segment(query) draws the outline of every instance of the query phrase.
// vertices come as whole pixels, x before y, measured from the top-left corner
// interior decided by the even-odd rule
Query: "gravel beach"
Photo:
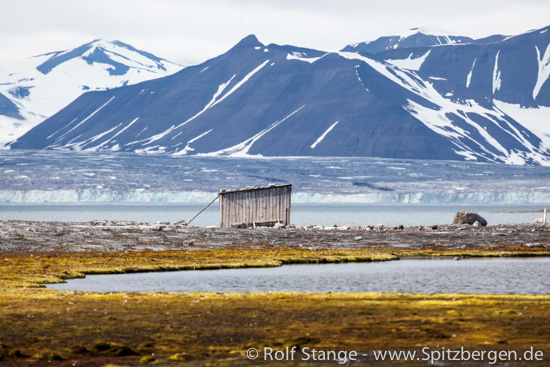
[[[276,248],[282,246],[291,248],[312,249],[459,249],[497,248],[519,246],[532,247],[550,247],[550,227],[530,224],[477,227],[466,225],[444,225],[424,227],[322,227],[231,229],[193,227],[175,223],[149,223],[102,221],[68,223],[64,222],[36,222],[12,220],[13,221],[0,221],[0,251],[4,253],[63,253],[140,251],[191,250],[245,248]]]

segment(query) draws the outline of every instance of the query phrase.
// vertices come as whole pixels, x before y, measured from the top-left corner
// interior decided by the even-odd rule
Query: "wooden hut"
[[[223,190],[219,192],[220,208],[220,228],[244,228],[262,226],[273,226],[277,223],[288,225],[290,221],[291,197],[291,184],[281,185],[270,184],[268,187],[259,187],[247,188],[239,190]]]

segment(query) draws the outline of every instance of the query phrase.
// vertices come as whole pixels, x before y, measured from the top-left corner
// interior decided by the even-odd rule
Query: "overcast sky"
[[[70,49],[99,38],[122,41],[172,61],[188,65],[199,63],[224,52],[248,34],[256,34],[261,42],[293,45],[331,51],[339,50],[348,44],[371,40],[386,35],[398,34],[413,27],[428,26],[455,34],[477,38],[495,34],[516,34],[550,25],[550,0],[464,0],[460,1],[434,0],[185,0],[0,0],[0,62],[15,60],[47,52]]]

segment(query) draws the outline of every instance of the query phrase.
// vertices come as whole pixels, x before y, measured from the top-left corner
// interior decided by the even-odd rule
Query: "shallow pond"
[[[539,294],[550,294],[550,258],[535,258],[463,259],[459,261],[450,259],[427,260],[423,259],[359,263],[309,265],[288,265],[272,268],[260,268],[140,273],[108,275],[90,275],[82,279],[74,279],[62,284],[51,284],[47,287],[62,290],[73,290],[107,292],[156,292],[160,291],[177,292],[280,292],[284,291],[301,292],[383,292],[428,293]]]

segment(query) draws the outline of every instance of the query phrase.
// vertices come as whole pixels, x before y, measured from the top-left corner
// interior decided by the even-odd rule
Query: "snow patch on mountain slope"
[[[94,51],[99,49],[108,55],[111,60],[125,65],[131,68],[140,69],[145,72],[152,72],[152,70],[165,69],[169,68],[176,71],[182,68],[165,60],[160,59],[151,55],[147,55],[117,41],[98,40],[93,43],[93,47],[87,52],[91,55]]]
[[[533,90],[533,99],[536,100],[539,93],[541,89],[544,84],[548,79],[550,75],[550,42],[542,56],[537,46],[535,46],[537,55],[538,69],[537,80],[535,86]]]
[[[112,128],[91,138],[86,140],[80,144],[80,146],[84,147],[89,144],[93,143],[98,140],[111,133],[118,129],[122,124],[123,123],[118,124]],[[95,151],[98,149],[94,148],[90,148],[85,150],[93,151]]]
[[[186,146],[182,150],[177,152],[173,154],[174,156],[185,155],[194,150],[190,145],[194,142],[200,139],[210,133],[213,129],[211,129],[207,131],[190,140],[186,143]]]
[[[289,60],[297,60],[310,63],[313,63],[324,57],[324,56],[328,54],[318,57],[307,57],[303,54],[299,52],[294,52],[292,53],[288,53],[286,59]]]
[[[9,149],[9,147],[4,145],[16,139],[25,132],[26,132],[36,125],[26,120],[22,120],[11,117],[0,115],[0,149]]]
[[[542,144],[545,149],[550,149],[550,126],[548,118],[550,115],[550,107],[539,106],[538,108],[527,108],[520,105],[507,103],[495,100],[494,103],[498,108],[540,138],[543,144]]]
[[[338,121],[337,121],[331,125],[310,147],[311,149],[315,149],[316,146],[321,142],[322,142],[329,132],[331,132],[335,126],[340,122]]]
[[[218,100],[219,96],[221,95],[228,85],[230,85],[233,80],[236,76],[235,73],[228,81],[219,85],[217,90],[214,94],[212,98],[203,108],[203,109],[179,125],[173,125],[168,129],[161,133],[152,136],[146,139],[141,140],[132,142],[126,145],[133,145],[139,143],[146,142],[149,144],[162,138],[176,130],[179,129],[195,119],[204,113],[209,109],[219,103],[223,98]]]
[[[466,84],[466,88],[469,88],[470,86],[472,76],[475,66],[477,59],[475,59],[469,72],[467,76]]]
[[[244,84],[255,74],[265,66],[270,60],[268,59],[250,72],[240,81],[234,86],[224,95],[217,101],[212,105],[215,105],[221,102],[226,99],[226,98],[232,94]]]
[[[96,150],[101,148],[110,142],[114,142],[115,141],[114,139],[125,131],[129,128],[136,122],[140,119],[139,118],[138,116],[137,118],[133,119],[130,123],[121,129],[115,134],[111,137],[92,149]]]
[[[467,37],[453,35],[450,33],[428,27],[421,27],[419,28],[413,28],[401,33],[380,37],[375,40],[352,44],[349,45],[340,51],[360,52],[364,52],[372,54],[377,54],[381,52],[403,48],[426,47],[436,47],[438,46],[468,43],[473,40]]]
[[[387,62],[395,66],[405,69],[418,71],[432,50],[430,50],[423,55],[415,58],[413,58],[413,53],[410,54],[408,58],[404,59],[390,59],[384,60]]]
[[[363,61],[385,77],[402,87],[439,107],[435,109],[424,106],[414,101],[408,100],[408,105],[402,107],[433,131],[449,139],[456,147],[456,153],[472,160],[478,157],[495,162],[502,161],[512,164],[524,164],[529,160],[533,160],[542,165],[550,165],[550,161],[538,151],[539,147],[535,147],[526,140],[518,130],[510,129],[510,125],[501,113],[483,107],[473,100],[468,100],[463,103],[459,103],[445,98],[434,88],[432,84],[423,80],[413,71],[408,71],[354,53],[338,52],[343,57]],[[509,151],[505,148],[478,123],[472,119],[469,115],[479,115],[494,123],[499,128],[511,136],[525,147],[527,153],[520,155],[513,151]],[[482,139],[478,140],[468,131],[456,125],[452,119],[459,119],[471,127]],[[474,150],[468,145],[475,144],[479,149]],[[500,80],[500,72],[496,71],[496,74]],[[503,128],[502,125],[507,125],[508,129]],[[498,53],[495,61],[498,63]],[[495,70],[499,70],[496,65]]]
[[[19,109],[24,122],[16,126],[10,121],[3,119],[0,123],[0,146],[6,140],[10,141],[22,135],[42,121],[59,111],[86,91],[103,90],[136,83],[172,74],[182,69],[182,66],[157,58],[116,41],[112,42],[98,40],[76,49],[36,56],[19,61],[0,64],[0,92],[10,99]],[[119,65],[125,73],[118,73],[113,65]],[[94,53],[101,56],[94,59]]]
[[[241,158],[250,156],[248,153],[253,144],[265,135],[285,121],[294,115],[305,107],[305,105],[303,105],[282,119],[275,122],[269,125],[269,127],[261,131],[250,138],[242,142],[231,147],[214,152],[210,153],[200,154],[198,155],[207,156],[222,156],[241,157]]]
[[[106,102],[101,106],[85,118],[79,123],[73,127],[68,131],[57,139],[56,142],[59,141],[65,136],[69,133],[73,131],[91,118],[107,105],[113,100],[115,99],[115,95]]]
[[[423,26],[425,27],[420,27],[412,28],[398,35],[404,38],[417,34],[421,34],[434,36],[446,38],[449,42],[447,43],[452,43],[451,39],[450,38],[452,35],[448,32],[433,27]]]
[[[238,89],[243,85],[255,74],[265,66],[270,60],[268,59],[261,64],[246,75],[238,82],[226,93],[218,99],[218,98],[226,88],[232,81],[236,75],[233,75],[227,83],[223,83],[219,86],[217,91],[213,96],[210,102],[207,103],[203,109],[193,116],[184,122],[178,125],[173,126],[161,133],[155,135],[147,139],[142,140],[147,142],[147,144],[151,144],[153,142],[158,140],[179,129],[195,119],[211,108],[218,104],[224,100]],[[126,145],[131,145],[137,142],[133,142]]]
[[[495,60],[493,72],[492,93],[495,94],[495,92],[499,90],[501,86],[501,73],[499,69],[498,68],[498,62],[499,58],[500,50],[499,50],[496,55]]]

